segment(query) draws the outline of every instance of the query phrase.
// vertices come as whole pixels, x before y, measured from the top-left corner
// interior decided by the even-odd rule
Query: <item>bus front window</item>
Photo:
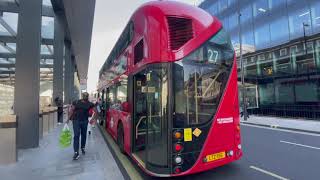
[[[173,68],[174,76],[175,111],[174,122],[174,127],[176,128],[205,123],[211,120],[215,114],[226,85],[233,63],[234,52],[229,38],[224,30],[221,30],[206,42],[202,46],[186,57],[175,63]]]

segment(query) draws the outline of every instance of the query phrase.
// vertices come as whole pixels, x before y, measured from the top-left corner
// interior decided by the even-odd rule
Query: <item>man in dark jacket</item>
[[[82,99],[73,102],[72,105],[69,119],[73,121],[74,139],[73,145],[74,149],[74,154],[73,158],[74,160],[78,160],[80,156],[79,155],[79,141],[81,135],[81,149],[83,156],[85,153],[85,149],[87,133],[88,120],[89,116],[89,111],[92,107],[95,112],[96,112],[96,108],[95,108],[94,104],[89,101],[89,94],[85,91],[82,95]]]

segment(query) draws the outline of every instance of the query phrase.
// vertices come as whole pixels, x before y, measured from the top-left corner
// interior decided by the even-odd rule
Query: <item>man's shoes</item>
[[[75,152],[73,158],[73,160],[78,160],[80,156],[78,152]]]
[[[85,155],[85,149],[83,148],[81,148],[82,154]]]

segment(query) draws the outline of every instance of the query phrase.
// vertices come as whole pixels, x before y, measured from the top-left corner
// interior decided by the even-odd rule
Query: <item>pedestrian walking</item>
[[[59,98],[61,97],[56,97],[54,101],[55,102],[55,106],[59,109],[57,109],[58,117],[58,124],[61,124],[63,121],[63,101]]]
[[[82,99],[73,102],[72,105],[70,112],[70,116],[69,119],[72,120],[73,125],[74,137],[73,147],[74,149],[74,154],[73,158],[74,160],[78,160],[80,156],[79,153],[79,140],[81,135],[81,149],[83,156],[85,153],[85,149],[87,134],[88,121],[89,117],[89,112],[91,108],[96,114],[96,109],[94,104],[89,101],[89,95],[87,92],[83,92],[85,93],[82,93]]]
[[[88,129],[88,133],[90,136],[92,132],[92,128],[95,128],[96,120],[96,116],[97,116],[95,112],[94,113],[93,108],[89,110],[89,118]]]

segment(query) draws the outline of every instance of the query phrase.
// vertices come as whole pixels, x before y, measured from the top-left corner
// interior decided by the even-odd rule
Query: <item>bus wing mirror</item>
[[[127,112],[129,112],[129,103],[127,102],[123,102],[122,104],[121,102],[121,107],[122,111]]]

